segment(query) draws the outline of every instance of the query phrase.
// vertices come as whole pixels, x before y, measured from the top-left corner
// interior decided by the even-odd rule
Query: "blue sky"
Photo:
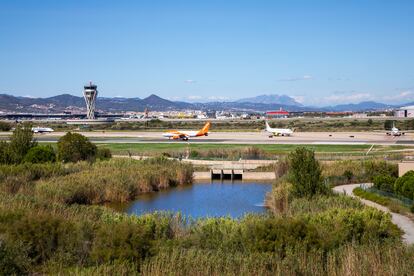
[[[23,96],[45,97],[63,93],[81,95],[83,84],[90,80],[96,81],[101,96],[145,97],[153,93],[169,99],[194,101],[227,100],[264,94],[287,94],[308,105],[324,105],[373,100],[390,103],[400,103],[414,100],[414,1],[392,0],[329,1],[315,0],[263,1],[259,0],[197,1],[97,1],[0,0],[0,92]]]

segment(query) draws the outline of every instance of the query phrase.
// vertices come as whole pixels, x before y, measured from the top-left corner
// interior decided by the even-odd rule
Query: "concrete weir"
[[[273,180],[276,178],[274,172],[251,172],[238,169],[211,169],[210,171],[202,172],[194,172],[193,176],[195,180],[249,180]]]

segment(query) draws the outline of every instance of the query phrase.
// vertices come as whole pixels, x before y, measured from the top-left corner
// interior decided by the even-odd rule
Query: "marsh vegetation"
[[[173,213],[154,213],[137,216],[118,213],[100,204],[104,202],[130,200],[138,193],[152,191],[175,185],[184,185],[191,182],[192,166],[161,158],[142,161],[125,160],[67,163],[22,164],[4,165],[0,167],[0,274],[17,274],[132,275],[136,274],[149,275],[223,275],[247,274],[262,275],[361,275],[381,274],[410,275],[414,270],[413,259],[414,249],[401,243],[401,231],[392,223],[389,215],[371,208],[362,206],[357,200],[331,193],[323,180],[325,175],[333,174],[317,161],[313,153],[306,149],[299,149],[291,154],[283,166],[278,167],[279,182],[275,184],[267,200],[271,213],[259,215],[246,215],[237,220],[227,217],[194,219]]]

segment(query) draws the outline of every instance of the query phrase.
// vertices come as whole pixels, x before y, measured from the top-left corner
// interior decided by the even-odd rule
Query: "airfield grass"
[[[109,148],[113,154],[128,154],[128,152],[132,154],[154,154],[172,151],[184,151],[188,149],[192,151],[223,150],[242,150],[248,148],[254,147],[268,154],[286,154],[299,147],[304,146],[315,151],[317,153],[343,153],[359,155],[367,152],[371,145],[324,145],[302,144],[258,144],[254,145],[250,144],[215,144],[177,142],[173,142],[171,143],[115,143],[99,144],[99,146]],[[393,145],[391,146],[374,146],[372,153],[384,153],[395,150],[414,149],[414,147],[410,147],[399,145]]]

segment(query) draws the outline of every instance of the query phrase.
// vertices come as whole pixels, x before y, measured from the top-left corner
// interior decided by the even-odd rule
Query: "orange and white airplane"
[[[203,128],[198,131],[185,131],[175,130],[171,130],[162,134],[164,138],[165,137],[166,137],[170,139],[179,139],[187,141],[189,138],[203,136],[208,136],[208,132],[211,125],[210,121],[209,123],[208,121],[204,126]]]

